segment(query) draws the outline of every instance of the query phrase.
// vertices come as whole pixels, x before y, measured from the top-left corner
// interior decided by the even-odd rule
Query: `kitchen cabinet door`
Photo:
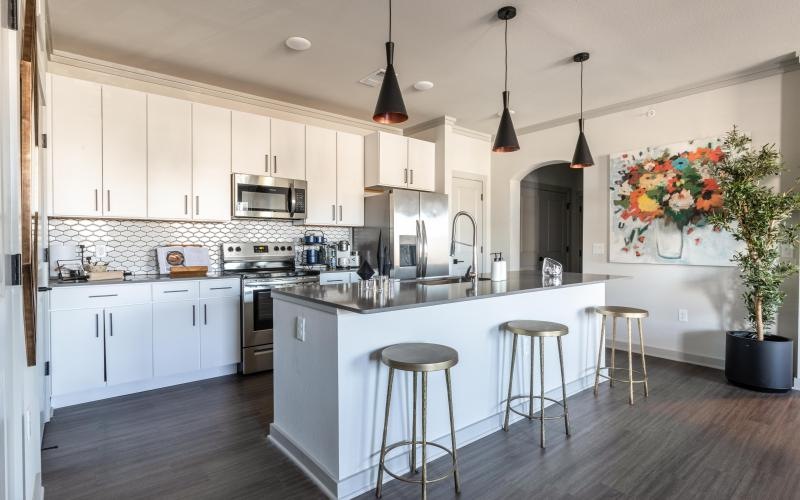
[[[364,138],[360,135],[341,132],[337,132],[337,178],[338,224],[349,226],[364,226]]]
[[[154,376],[158,377],[194,371],[200,369],[200,327],[198,301],[191,301],[180,301],[153,303],[153,352]]]
[[[300,123],[292,122],[276,119],[271,119],[271,150],[272,158],[271,175],[277,177],[306,180],[305,138],[305,125]]]
[[[52,75],[52,113],[50,153],[52,158],[52,214],[59,216],[102,216],[101,198],[102,182],[102,149],[101,84],[56,75]]]
[[[200,300],[201,319],[200,338],[201,367],[206,368],[223,366],[238,363],[241,355],[240,342],[240,299],[238,295],[220,298],[204,299]]]
[[[190,102],[163,96],[148,94],[147,98],[148,176],[148,217],[156,219],[192,219],[192,108]]]
[[[435,143],[420,140],[412,138],[408,138],[408,167],[409,173],[408,182],[408,187],[412,189],[431,192],[435,190]]]
[[[104,216],[143,218],[147,216],[147,95],[141,92],[112,86],[102,86],[102,160],[103,172],[102,211]]]
[[[337,132],[333,130],[310,126],[306,126],[306,179],[308,183],[306,201],[306,224],[333,225],[338,222],[337,193]]]
[[[270,175],[271,160],[270,155],[270,117],[237,111],[232,111],[232,129],[231,133],[232,143],[232,172],[254,175]]]
[[[105,386],[104,361],[103,308],[90,309],[51,311],[50,332],[50,349],[52,377],[52,396],[59,396]]]
[[[153,349],[152,306],[148,304],[113,307],[105,309],[105,340],[107,385],[113,385],[147,379],[153,377]]]
[[[193,104],[192,117],[192,136],[193,152],[192,156],[193,196],[193,220],[230,221],[231,210],[231,112],[226,109],[200,104]]]
[[[365,137],[365,187],[396,187],[405,188],[408,184],[407,159],[408,151],[407,138],[401,135],[377,132]]]

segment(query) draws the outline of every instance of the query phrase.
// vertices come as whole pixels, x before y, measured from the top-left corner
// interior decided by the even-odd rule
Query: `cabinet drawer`
[[[180,281],[163,283],[152,283],[153,302],[163,302],[183,300],[196,300],[199,296],[199,282],[195,280],[184,280]]]
[[[334,272],[322,273],[320,276],[320,285],[333,284],[350,283],[352,280],[352,276],[355,276],[355,273],[346,271],[342,272]]]
[[[54,288],[50,294],[50,310],[56,310],[87,308],[98,308],[147,303],[151,302],[150,284],[120,284],[118,285],[80,285],[73,287],[62,287]]]
[[[241,282],[239,278],[231,278],[227,279],[214,279],[204,280],[199,282],[200,296],[202,298],[209,298],[235,296],[240,296],[241,288]]]

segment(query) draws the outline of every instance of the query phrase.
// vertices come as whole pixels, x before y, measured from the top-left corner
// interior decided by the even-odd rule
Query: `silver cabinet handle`
[[[326,283],[331,283],[341,282],[345,281],[341,279],[337,279],[335,280],[327,280]]]
[[[111,297],[115,297],[119,295],[117,294],[102,294],[100,295],[91,295],[87,297],[90,298],[98,298]]]
[[[192,305],[192,326],[196,326],[196,306],[194,305]]]
[[[265,172],[268,173],[269,173],[269,167],[270,159],[270,155],[265,155]]]
[[[204,304],[204,324],[207,325],[207,304]]]
[[[99,210],[98,199],[98,189],[94,189],[95,207],[95,211],[97,211]]]
[[[278,157],[279,156],[275,155],[273,157],[273,173],[277,174],[278,172]]]
[[[230,286],[226,286],[224,287],[210,287],[209,290],[221,290],[232,289],[232,287]]]
[[[332,206],[332,221],[336,222],[336,208],[334,203]]]
[[[343,208],[341,204],[339,206],[339,221],[341,222],[343,218]]]
[[[99,338],[99,314],[95,314],[95,324],[96,338]]]
[[[404,183],[408,183],[408,169],[404,169]]]
[[[185,215],[188,215],[188,195],[184,195],[184,211]]]
[[[113,336],[113,313],[109,313],[109,332],[110,336]]]
[[[414,185],[414,171],[412,168],[410,171],[410,184]]]
[[[107,209],[110,213],[111,210],[110,199],[110,190],[111,189],[107,190]]]
[[[187,292],[190,290],[186,289],[182,289],[178,290],[166,290],[162,292],[164,293],[180,293]]]
[[[273,352],[273,348],[259,348],[261,349],[256,349],[253,351],[253,355],[256,356],[264,355],[265,354],[269,354]]]
[[[199,215],[200,210],[200,206],[199,195],[196,195],[195,212],[196,215]]]

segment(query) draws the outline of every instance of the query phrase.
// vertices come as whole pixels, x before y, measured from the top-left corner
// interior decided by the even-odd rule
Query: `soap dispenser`
[[[495,282],[500,281],[507,281],[507,262],[503,260],[501,252],[496,252],[491,254],[493,258],[491,269],[491,281]]]

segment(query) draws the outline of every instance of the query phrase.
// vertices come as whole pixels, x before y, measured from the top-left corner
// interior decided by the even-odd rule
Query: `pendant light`
[[[408,116],[393,64],[394,43],[392,41],[392,0],[389,0],[389,41],[385,43],[387,64],[378,99],[373,116],[374,122],[389,124],[401,123],[407,120]]]
[[[497,17],[505,22],[505,69],[504,90],[502,94],[503,104],[503,110],[492,150],[494,152],[513,152],[520,149],[512,121],[509,109],[508,72],[508,21],[516,16],[516,8],[512,6],[507,6],[498,10]]]
[[[590,58],[590,54],[586,52],[577,53],[573,58],[574,62],[580,63],[580,107],[579,130],[579,134],[573,158],[569,168],[577,169],[594,166],[594,161],[590,152],[583,128],[583,63]]]

